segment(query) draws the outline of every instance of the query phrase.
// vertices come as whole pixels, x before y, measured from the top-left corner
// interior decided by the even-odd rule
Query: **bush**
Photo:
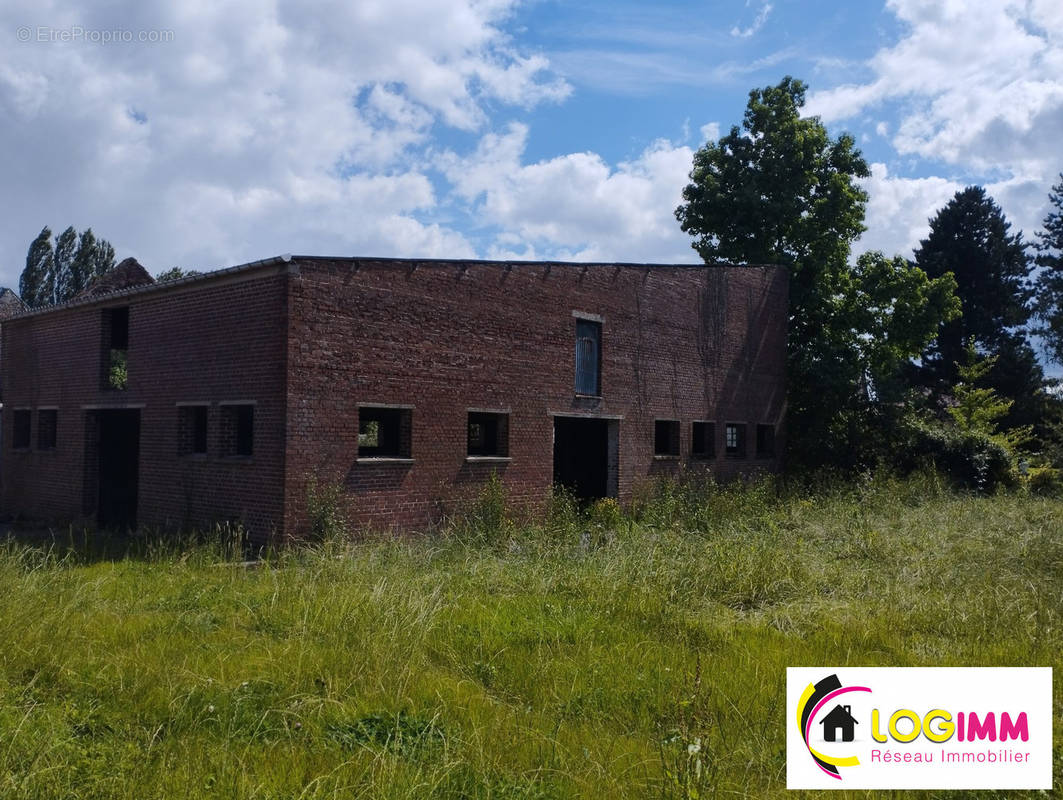
[[[895,452],[896,467],[905,473],[934,466],[960,487],[991,493],[1003,488],[1013,488],[1019,485],[1013,465],[1013,456],[1004,445],[984,432],[966,431],[924,421],[909,420],[902,428]]]
[[[1063,496],[1063,475],[1060,470],[1049,467],[1031,468],[1025,483],[1028,492],[1032,495],[1044,497],[1058,497]]]
[[[349,522],[343,510],[344,488],[337,484],[319,483],[314,476],[307,481],[307,513],[312,541],[319,542],[340,538],[349,535]]]

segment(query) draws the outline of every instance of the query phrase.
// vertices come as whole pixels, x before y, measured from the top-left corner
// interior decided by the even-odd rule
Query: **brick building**
[[[496,472],[516,502],[539,503],[555,481],[583,496],[628,499],[638,482],[687,470],[711,470],[721,476],[778,468],[784,408],[787,276],[781,268],[410,260],[283,256],[166,283],[136,286],[78,300],[54,309],[19,314],[3,323],[0,380],[4,394],[2,511],[30,517],[177,528],[238,519],[257,535],[299,535],[306,530],[308,481],[341,486],[355,523],[409,528],[428,525],[471,496]]]

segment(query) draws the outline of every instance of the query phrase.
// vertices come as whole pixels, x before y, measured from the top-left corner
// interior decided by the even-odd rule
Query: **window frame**
[[[183,457],[195,459],[201,459],[209,456],[210,446],[210,403],[203,401],[198,402],[177,402],[178,416],[178,454]],[[195,449],[197,440],[196,431],[197,416],[201,413],[203,417],[202,450]]]
[[[678,459],[681,455],[681,423],[679,419],[663,418],[654,418],[654,459]],[[667,440],[667,449],[662,451],[661,446],[662,440]]]
[[[379,438],[384,432],[384,427],[378,428],[378,444],[373,446],[362,445],[359,441],[357,445],[357,461],[371,463],[412,463],[413,414],[414,406],[406,405],[375,403],[362,403],[357,406],[358,419],[357,436],[359,440],[363,435],[363,412],[367,412],[365,423],[376,422],[382,426],[388,417],[393,417],[394,431],[388,431],[388,438],[394,442],[393,447],[390,442],[386,450],[379,442]]]
[[[726,458],[733,459],[746,459],[748,450],[747,439],[748,434],[746,422],[725,422],[724,454]],[[733,450],[730,442],[730,433],[732,429],[736,432],[736,443]]]
[[[758,423],[756,426],[756,434],[755,451],[757,459],[772,459],[776,457],[776,451],[775,438],[776,430],[774,425],[770,423]],[[762,433],[768,433],[768,442],[769,446],[766,448],[762,447]]]
[[[716,426],[715,421],[705,420],[694,420],[691,424],[691,458],[699,460],[716,460]],[[698,435],[699,427],[703,429],[700,438]]]
[[[509,448],[509,425],[510,411],[470,408],[466,414],[466,460],[471,462],[482,461],[490,461],[497,462],[510,461]],[[494,448],[483,447],[484,452],[474,452],[472,441],[472,428],[473,424],[494,424]]]
[[[597,316],[572,312],[576,323],[574,351],[574,394],[579,397],[587,397],[600,398],[602,394],[603,319]],[[581,331],[585,332],[589,330],[595,332],[593,339],[595,346],[595,360],[593,380],[594,386],[588,387],[585,380],[581,381],[581,377],[586,377],[587,369],[581,369],[582,349],[581,342],[593,338],[581,335]],[[594,391],[584,391],[590,387]]]
[[[247,461],[253,458],[255,453],[256,429],[255,417],[256,416],[257,401],[224,401],[219,403],[220,416],[217,433],[218,451],[221,458],[232,461]],[[241,446],[243,439],[241,428],[244,421],[241,416],[245,411],[250,413],[250,430],[247,434],[249,445],[246,453],[242,451]]]

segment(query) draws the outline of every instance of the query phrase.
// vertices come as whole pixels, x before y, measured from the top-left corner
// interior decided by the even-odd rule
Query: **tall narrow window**
[[[57,443],[57,411],[54,409],[41,409],[38,413],[38,450],[45,451],[56,449]]]
[[[576,366],[575,393],[582,395],[599,396],[601,392],[600,380],[601,376],[601,322],[582,319],[577,319],[575,358]]]
[[[129,343],[129,307],[103,309],[103,385],[104,389],[125,390],[128,384],[128,367],[127,358]]]
[[[468,412],[468,422],[467,455],[471,457],[508,457],[508,414],[504,413],[478,412]]]
[[[31,441],[31,411],[27,409],[19,409],[13,411],[13,426],[12,449],[29,449]]]
[[[692,425],[692,438],[691,457],[705,459],[711,459],[715,457],[715,426],[714,422],[694,421]]]

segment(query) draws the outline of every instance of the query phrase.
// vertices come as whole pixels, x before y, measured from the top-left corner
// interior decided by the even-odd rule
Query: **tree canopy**
[[[860,412],[873,398],[880,403],[899,396],[903,388],[898,376],[907,363],[921,355],[943,321],[958,314],[954,280],[945,274],[930,276],[905,260],[868,252],[852,267],[849,263],[851,244],[862,232],[867,195],[857,181],[870,175],[868,166],[849,135],[831,138],[818,117],[801,118],[806,86],[789,76],[775,86],[751,91],[742,126],[698,150],[676,215],[684,231],[695,237],[692,246],[707,263],[780,264],[790,273],[790,314],[788,360],[788,423],[791,458],[819,464],[828,459],[823,447],[832,447],[841,414]]]
[[[803,118],[799,113],[805,102],[806,84],[788,76],[776,86],[751,90],[741,129],[737,125],[716,142],[708,142],[695,153],[690,182],[683,191],[684,202],[675,212],[683,230],[695,237],[692,246],[707,263],[781,264],[790,268],[792,333],[801,340],[830,316],[835,288],[846,273],[851,242],[862,233],[867,193],[855,182],[870,175],[867,164],[846,133],[833,140],[817,117]]]
[[[20,297],[28,307],[37,308],[69,301],[78,295],[94,280],[115,268],[115,250],[106,240],[97,239],[90,227],[80,234],[71,226],[55,237],[53,244],[51,229],[46,225],[31,244],[20,280]]]
[[[967,342],[972,339],[980,351],[993,355],[1018,346],[1022,337],[1020,329],[1030,319],[1032,291],[1027,284],[1032,262],[1021,233],[1009,234],[1010,226],[1001,209],[981,186],[971,186],[957,193],[930,221],[930,232],[915,252],[915,262],[931,278],[953,273],[962,305],[962,315],[944,324],[926,364],[933,375],[950,385],[957,379],[957,364],[965,363]]]

